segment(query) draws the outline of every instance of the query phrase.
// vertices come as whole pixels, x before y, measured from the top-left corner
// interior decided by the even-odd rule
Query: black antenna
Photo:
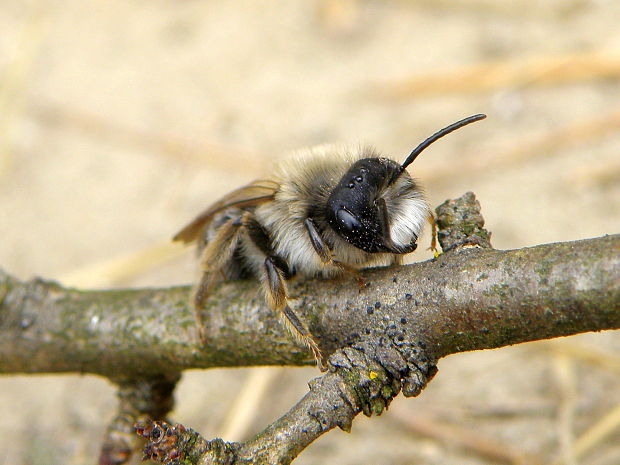
[[[476,114],[456,122],[440,130],[419,144],[410,154],[400,168],[399,175],[416,159],[418,155],[426,149],[430,145],[439,139],[450,133],[467,125],[486,118],[486,114]]]

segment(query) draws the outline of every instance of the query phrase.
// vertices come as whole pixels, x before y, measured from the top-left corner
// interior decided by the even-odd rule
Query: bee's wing
[[[231,207],[244,208],[256,206],[273,200],[275,194],[280,185],[274,181],[264,180],[258,180],[234,190],[212,205],[199,215],[174,236],[172,240],[188,243],[197,239],[200,233],[211,221],[215,214]]]

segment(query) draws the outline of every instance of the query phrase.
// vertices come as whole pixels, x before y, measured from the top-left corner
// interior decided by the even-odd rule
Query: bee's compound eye
[[[343,208],[341,208],[337,211],[336,216],[338,221],[341,226],[348,231],[356,230],[361,228],[361,224],[356,217],[349,212]]]

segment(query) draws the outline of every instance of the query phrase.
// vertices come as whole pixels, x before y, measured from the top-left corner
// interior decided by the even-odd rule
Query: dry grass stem
[[[607,414],[602,417],[583,433],[574,443],[572,450],[575,458],[579,459],[606,440],[620,428],[620,404],[618,404]],[[561,460],[556,460],[551,465],[558,465],[566,463]]]
[[[513,449],[508,446],[493,439],[470,431],[459,425],[446,423],[430,417],[413,416],[406,412],[396,410],[390,414],[400,423],[412,432],[460,447],[470,452],[490,460],[517,465],[534,465],[543,463],[540,459]]]
[[[13,162],[13,156],[11,146],[11,126],[21,115],[32,69],[39,55],[47,30],[47,19],[42,11],[42,6],[37,3],[30,10],[15,40],[14,55],[5,68],[3,74],[0,78],[0,177],[8,171]]]
[[[473,172],[482,173],[501,167],[514,165],[536,159],[540,159],[560,150],[586,143],[601,138],[609,132],[617,131],[620,127],[620,108],[616,107],[608,113],[601,116],[588,117],[579,121],[571,122],[549,130],[542,134],[526,138],[518,135],[518,140],[513,140],[492,151],[486,151],[479,154],[471,152],[462,155],[448,164],[444,164],[441,169],[437,168],[425,170],[418,167],[417,175],[429,182],[439,182],[456,178],[465,174],[469,175]]]
[[[566,176],[566,184],[575,185],[581,188],[586,189],[595,187],[604,188],[620,183],[620,159],[613,159],[609,160],[601,160],[591,164],[586,165],[582,165],[575,169]]]
[[[564,465],[577,465],[577,460],[574,451],[574,421],[577,398],[576,387],[576,379],[575,368],[572,359],[562,354],[557,354],[552,359],[553,367],[559,390],[559,403],[558,408],[557,423],[560,451],[559,455]]]
[[[614,371],[620,373],[620,357],[614,353],[607,352],[599,348],[585,345],[577,342],[555,341],[545,341],[533,346],[538,349],[554,351],[581,361],[591,366],[597,366],[604,369]]]
[[[146,248],[106,260],[90,264],[84,267],[70,272],[59,277],[59,281],[68,286],[81,287],[106,287],[120,284],[149,270],[181,256],[185,249],[177,244],[169,242],[154,244]]]
[[[480,92],[489,92],[507,89],[545,85],[556,85],[568,83],[620,77],[620,54],[595,50],[581,53],[575,53],[538,57],[520,57],[513,59],[473,64],[450,70],[412,77],[382,85],[378,90],[384,98],[394,99],[449,94],[470,94]]]
[[[240,391],[229,410],[218,435],[228,441],[240,441],[246,439],[249,430],[256,417],[266,395],[269,391],[270,387],[275,380],[282,372],[282,367],[258,367],[251,369]]]
[[[77,130],[91,137],[106,140],[145,152],[152,152],[185,163],[196,164],[230,172],[255,173],[262,171],[262,158],[252,154],[245,153],[236,149],[205,141],[194,143],[175,136],[153,133],[124,125],[118,122],[113,122],[102,116],[79,109],[70,108],[65,105],[39,101],[36,105],[30,108],[31,114],[46,125]]]

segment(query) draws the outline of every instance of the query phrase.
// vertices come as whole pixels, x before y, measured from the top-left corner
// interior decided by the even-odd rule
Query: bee
[[[203,327],[200,311],[214,286],[222,280],[252,277],[258,278],[269,306],[282,316],[288,329],[310,348],[322,369],[322,355],[317,342],[306,325],[288,305],[289,295],[287,281],[296,275],[331,277],[344,273],[351,273],[358,277],[357,269],[401,263],[403,255],[414,251],[425,223],[434,224],[434,219],[419,182],[410,176],[406,169],[430,144],[453,131],[487,117],[479,114],[461,120],[442,129],[425,140],[414,149],[402,164],[382,156],[372,148],[364,147],[350,150],[324,147],[309,150],[281,164],[272,180],[258,180],[234,190],[213,204],[175,235],[173,240],[188,243],[196,241],[200,255],[201,277],[194,290],[193,304],[200,332]]]

